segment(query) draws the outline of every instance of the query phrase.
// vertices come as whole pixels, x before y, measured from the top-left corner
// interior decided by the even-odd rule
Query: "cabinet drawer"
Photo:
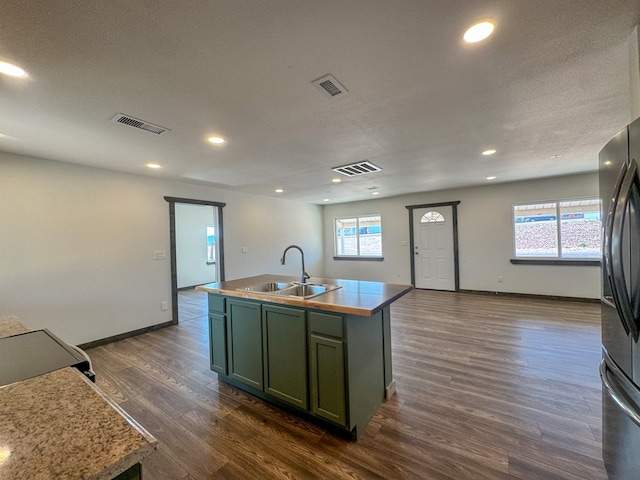
[[[308,315],[309,329],[310,333],[317,333],[337,338],[343,338],[343,316],[316,312],[309,312]]]
[[[216,312],[225,312],[225,297],[217,294],[208,294],[208,301],[209,311]]]

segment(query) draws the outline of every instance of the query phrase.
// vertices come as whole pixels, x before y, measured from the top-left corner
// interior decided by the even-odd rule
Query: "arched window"
[[[441,213],[437,211],[429,211],[423,215],[420,221],[422,223],[443,222],[445,221],[445,219]]]

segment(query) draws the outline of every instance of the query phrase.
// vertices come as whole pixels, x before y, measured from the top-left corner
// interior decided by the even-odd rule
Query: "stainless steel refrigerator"
[[[602,332],[603,358],[600,369],[603,386],[603,458],[610,479],[621,480],[640,479],[640,347],[638,343],[640,329],[640,118],[623,130],[604,147],[599,156],[599,182],[602,218],[604,227],[602,269]]]

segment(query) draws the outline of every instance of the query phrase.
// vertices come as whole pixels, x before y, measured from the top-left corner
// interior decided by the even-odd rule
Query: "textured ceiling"
[[[0,59],[17,63],[29,72],[27,80],[0,77],[0,150],[44,158],[145,175],[204,182],[223,188],[316,203],[370,199],[373,186],[384,196],[488,183],[487,176],[502,182],[596,170],[598,151],[630,118],[628,37],[640,18],[639,0],[414,0],[283,0],[265,1],[219,0],[29,1],[3,0],[0,16]],[[494,37],[471,47],[460,42],[465,26],[487,16],[498,22]],[[332,167],[367,160],[383,171],[333,184]],[[161,136],[110,121],[119,112],[171,129]],[[349,92],[331,99],[311,83],[326,74],[333,74]],[[211,133],[227,138],[227,144],[215,147],[204,140]],[[499,151],[492,157],[481,157],[480,152],[491,146]],[[155,172],[143,166],[150,161],[163,165]]]

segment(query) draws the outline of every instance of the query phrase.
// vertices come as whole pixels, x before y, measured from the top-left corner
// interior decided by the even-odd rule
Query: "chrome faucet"
[[[295,245],[291,245],[287,247],[286,247],[280,260],[281,264],[285,266],[285,258],[286,254],[289,249],[294,248],[300,251],[302,260],[302,271],[300,284],[306,284],[306,280],[310,278],[309,274],[305,271],[304,259],[304,255],[303,251],[299,246]]]

